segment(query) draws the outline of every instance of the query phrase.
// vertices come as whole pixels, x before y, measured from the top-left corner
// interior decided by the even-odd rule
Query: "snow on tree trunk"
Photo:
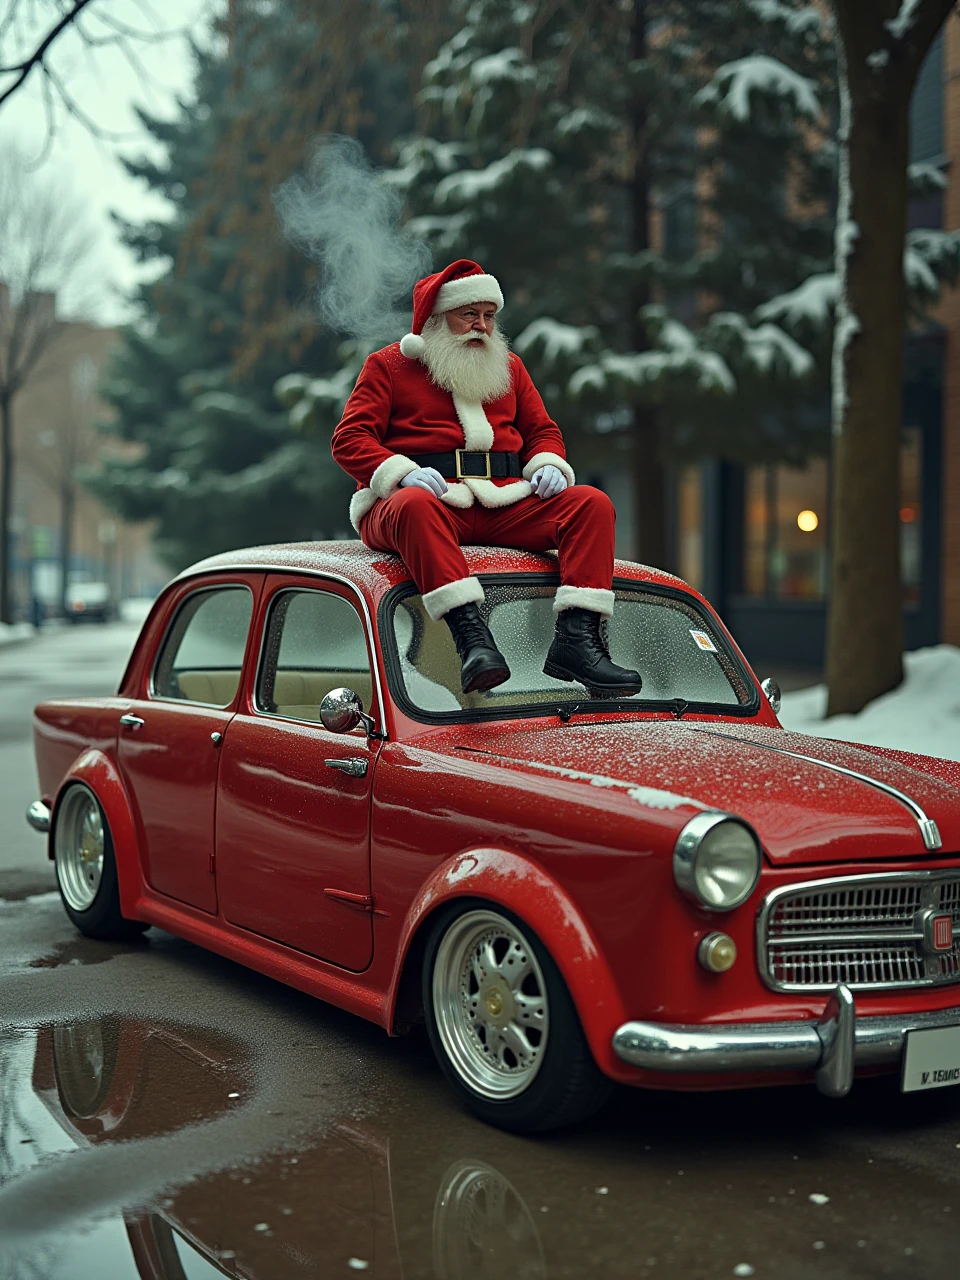
[[[834,353],[832,558],[827,637],[828,715],[855,712],[902,681],[903,618],[899,549],[899,457],[902,427],[901,392],[906,298],[903,265],[906,215],[909,101],[921,60],[950,8],[950,0],[874,0],[833,0],[841,46],[841,165],[836,246],[839,289]]]

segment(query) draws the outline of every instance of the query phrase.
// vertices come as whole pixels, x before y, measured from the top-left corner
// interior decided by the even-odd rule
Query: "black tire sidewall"
[[[85,911],[77,911],[67,902],[60,883],[59,868],[55,857],[54,861],[58,889],[66,914],[77,929],[87,936],[100,939],[121,939],[135,937],[149,927],[139,922],[126,920],[121,913],[118,876],[111,832],[101,803],[93,790],[86,784],[77,783],[63,792],[53,822],[58,820],[60,809],[70,790],[79,785],[94,799],[99,809],[104,835],[104,860],[100,883],[93,903]],[[54,848],[56,839],[56,828],[54,828]]]
[[[513,1132],[532,1133],[575,1123],[599,1107],[612,1086],[595,1065],[570,993],[552,957],[532,928],[508,909],[483,899],[462,899],[440,910],[433,924],[426,944],[422,974],[422,997],[427,1030],[433,1052],[449,1084],[465,1106],[485,1122]],[[433,975],[438,949],[445,934],[456,919],[473,910],[493,911],[520,931],[535,954],[544,978],[549,1011],[549,1030],[547,1046],[539,1071],[528,1088],[518,1096],[501,1102],[481,1096],[466,1083],[446,1054],[437,1026],[433,1003]],[[583,1086],[571,1092],[571,1068],[575,1068]]]

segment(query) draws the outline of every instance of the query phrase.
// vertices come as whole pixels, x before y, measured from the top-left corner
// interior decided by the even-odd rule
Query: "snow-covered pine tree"
[[[426,67],[421,97],[427,134],[407,141],[388,179],[405,193],[411,212],[410,229],[430,242],[437,262],[459,255],[477,258],[503,282],[510,303],[504,322],[580,456],[592,461],[620,435],[629,443],[642,536],[639,552],[657,563],[666,560],[663,464],[669,458],[724,454],[751,458],[795,456],[811,446],[802,415],[794,414],[792,433],[775,411],[785,398],[794,406],[814,369],[815,359],[772,322],[750,323],[755,306],[829,265],[828,169],[818,152],[819,87],[830,82],[831,49],[815,9],[777,0],[664,2],[537,5],[471,0],[459,31]]]
[[[125,458],[112,457],[88,483],[125,518],[154,520],[157,550],[173,568],[219,549],[257,542],[336,534],[344,529],[350,483],[334,465],[323,443],[299,431],[275,396],[275,385],[290,369],[330,369],[340,364],[334,335],[316,330],[306,299],[308,277],[302,257],[281,240],[271,202],[271,187],[291,172],[293,148],[300,156],[304,137],[328,126],[360,132],[374,154],[402,114],[408,90],[402,76],[363,35],[383,26],[379,0],[320,12],[307,0],[280,7],[236,2],[224,43],[197,54],[196,102],[183,105],[172,123],[143,116],[144,125],[165,150],[165,160],[133,160],[126,167],[172,204],[172,218],[124,227],[124,237],[141,261],[163,264],[159,275],[137,293],[142,318],[125,332],[104,392],[115,413],[106,430],[138,448]]]

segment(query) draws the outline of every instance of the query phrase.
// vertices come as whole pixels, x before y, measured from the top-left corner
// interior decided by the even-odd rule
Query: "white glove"
[[[530,482],[534,492],[540,499],[546,499],[554,496],[568,487],[568,481],[560,470],[552,464],[547,464],[537,470],[532,477]]]
[[[400,487],[416,487],[424,489],[432,493],[439,499],[448,489],[447,483],[437,470],[433,468],[418,468],[406,475],[400,482]]]

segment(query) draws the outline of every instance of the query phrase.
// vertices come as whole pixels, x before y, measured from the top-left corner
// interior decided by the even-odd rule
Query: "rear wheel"
[[[96,795],[84,784],[76,783],[67,790],[58,807],[54,832],[54,859],[59,891],[67,914],[76,927],[87,936],[102,939],[129,939],[142,933],[148,925],[125,919],[121,914],[116,863],[108,825]]]
[[[452,906],[439,915],[427,942],[423,978],[423,999],[431,1045],[450,1084],[469,1110],[487,1122],[515,1132],[544,1131],[575,1123],[598,1109],[612,1086],[595,1065],[569,993],[549,953],[528,928],[503,909],[468,902]]]

